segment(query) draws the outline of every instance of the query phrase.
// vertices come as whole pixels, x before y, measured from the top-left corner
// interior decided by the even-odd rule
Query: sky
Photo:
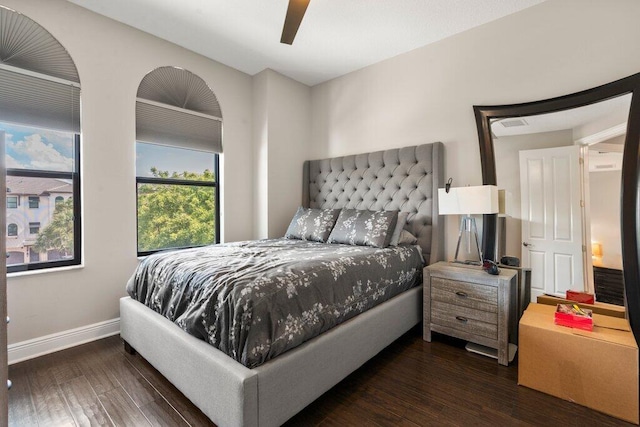
[[[7,168],[33,169],[59,171],[74,171],[73,133],[55,131],[4,123],[0,123],[0,131],[5,131],[6,157],[6,164]]]
[[[186,171],[197,173],[202,173],[207,169],[213,172],[214,166],[214,154],[204,152],[145,143],[138,142],[136,147],[136,176],[149,177],[153,176],[150,171],[153,166],[159,170],[164,171],[181,173]]]
[[[5,123],[0,122],[0,131],[5,131],[6,153],[6,168],[32,169],[69,172],[74,170],[74,154],[73,133],[50,130]],[[138,176],[152,177],[151,168],[155,166],[158,170],[181,173],[185,171],[199,173],[207,169],[214,170],[214,155],[209,153],[140,142],[136,146],[136,172]]]

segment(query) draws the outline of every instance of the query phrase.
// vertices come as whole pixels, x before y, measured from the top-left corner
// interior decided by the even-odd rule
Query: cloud
[[[55,149],[53,144],[44,142],[42,136],[36,132],[34,134],[28,135],[22,140],[16,142],[8,141],[7,147],[13,150],[16,155],[27,158],[29,162],[21,166],[30,169],[39,169],[61,171],[73,171],[73,159],[65,156]],[[7,155],[7,163],[11,157]],[[20,163],[13,159],[18,164]]]
[[[12,157],[8,154],[7,153],[5,159],[6,163],[6,167],[9,168],[17,168],[24,169],[26,165],[24,165]]]

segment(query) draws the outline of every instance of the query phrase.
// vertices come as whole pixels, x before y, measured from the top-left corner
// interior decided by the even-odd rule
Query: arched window
[[[57,196],[55,199],[55,204],[56,206],[64,201],[64,198],[61,196]]]
[[[46,194],[53,192],[74,194],[73,213],[59,218],[67,223],[59,225],[49,233],[42,233],[48,237],[38,240],[38,251],[58,250],[68,255],[66,259],[59,261],[35,263],[33,257],[14,257],[8,268],[9,272],[80,264],[80,205],[79,201],[80,163],[80,81],[76,67],[68,52],[47,30],[26,16],[0,5],[0,21],[2,29],[0,33],[0,130],[13,137],[6,147],[7,187],[12,190],[6,207],[15,213],[15,209],[26,209],[32,215],[42,219],[37,228],[44,231],[55,218],[38,215],[37,210],[42,209]],[[6,253],[19,253],[25,245],[24,241],[13,239],[7,242]],[[7,231],[9,236],[17,236],[17,224],[9,224]],[[29,223],[29,230],[32,235],[34,227]]]
[[[219,242],[219,156],[222,152],[222,113],[215,94],[200,77],[184,69],[175,67],[159,67],[145,76],[138,89],[136,107],[136,148],[137,220],[137,243],[138,255],[145,255],[162,249],[192,247]]]

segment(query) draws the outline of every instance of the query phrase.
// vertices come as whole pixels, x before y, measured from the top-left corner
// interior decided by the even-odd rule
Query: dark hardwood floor
[[[466,352],[459,341],[437,335],[432,343],[423,342],[416,327],[287,422],[287,426],[466,426],[555,425],[572,426],[599,426],[632,425],[583,407],[517,385],[517,366],[502,367],[494,360]],[[9,375],[14,385],[9,394],[9,421],[11,426],[82,426],[105,425],[132,426],[146,425],[169,426],[209,426],[213,425],[201,412],[139,355],[133,356],[124,353],[121,339],[115,336],[10,366]]]

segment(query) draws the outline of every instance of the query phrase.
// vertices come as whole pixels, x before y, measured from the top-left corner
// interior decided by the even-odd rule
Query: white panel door
[[[522,266],[532,268],[531,291],[532,302],[539,295],[545,293],[564,296],[567,289],[584,290],[583,251],[583,234],[581,200],[580,146],[567,146],[545,149],[520,151],[520,170],[522,233]]]

